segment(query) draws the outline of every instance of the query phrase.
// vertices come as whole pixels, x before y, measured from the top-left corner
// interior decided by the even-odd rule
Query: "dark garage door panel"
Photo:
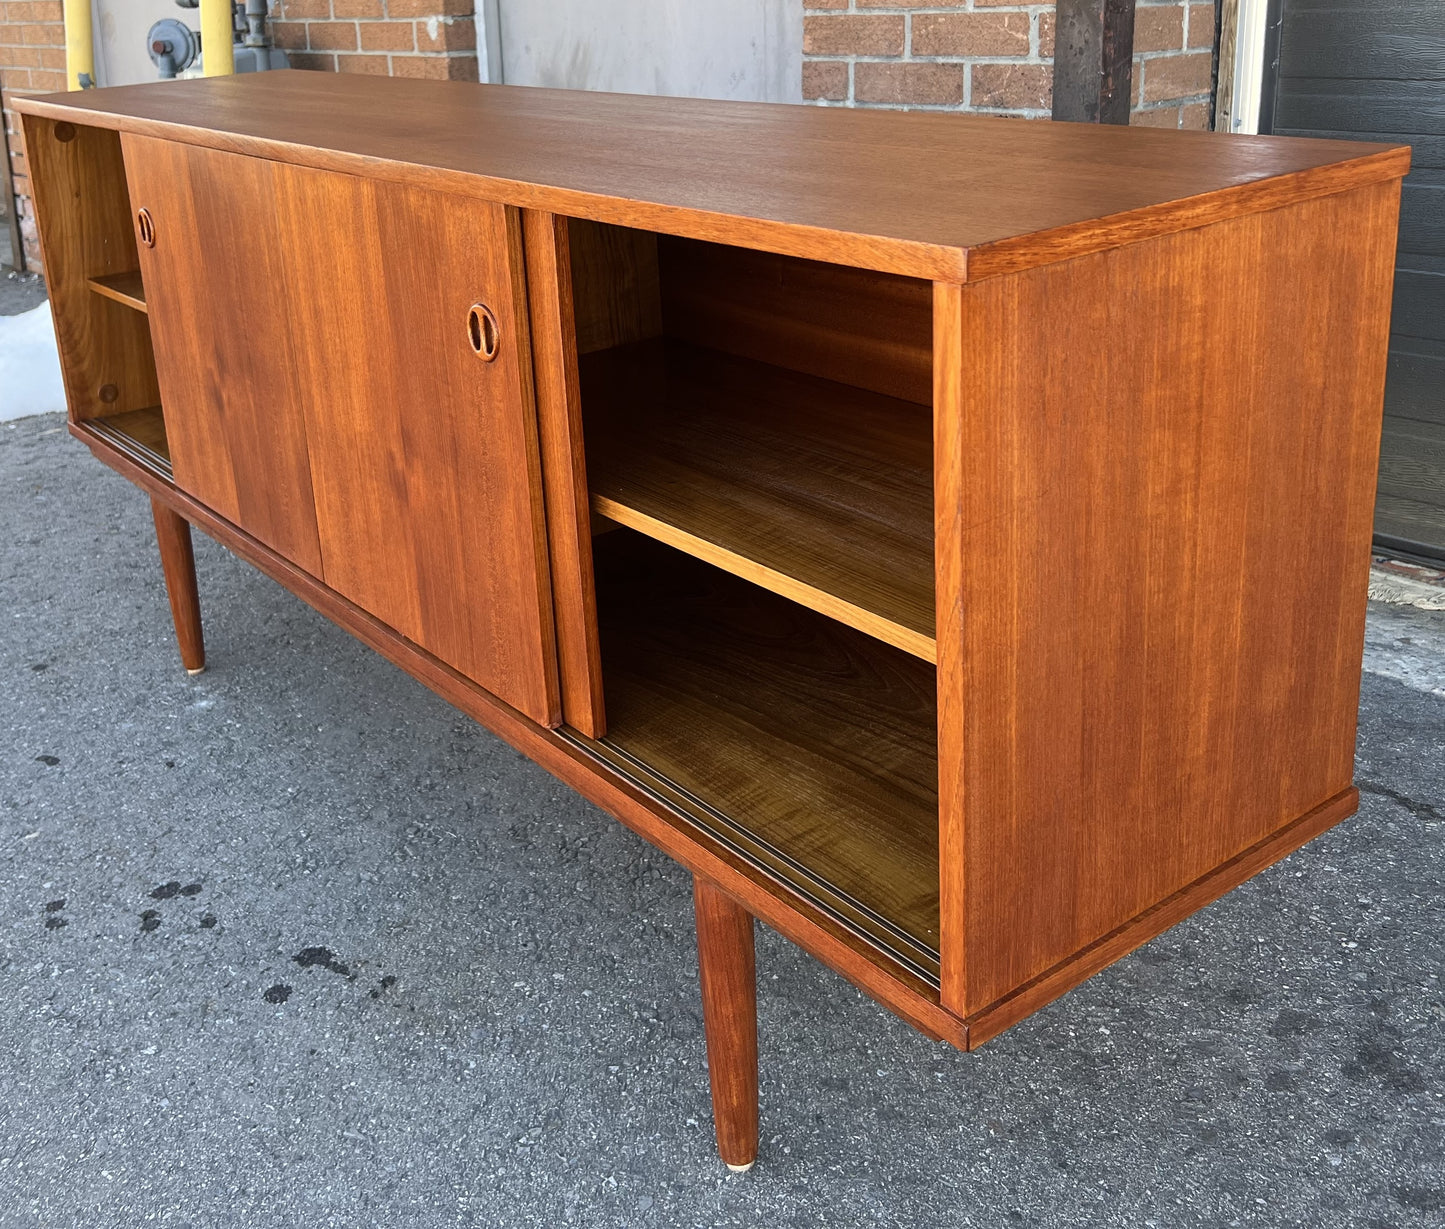
[[[1438,425],[1399,421],[1388,423],[1382,439],[1381,463],[1376,521],[1377,532],[1396,538],[1411,539],[1416,524],[1432,510],[1445,506],[1445,432]]]
[[[1400,338],[1420,338],[1439,341],[1445,340],[1445,273],[1423,272],[1400,267],[1396,273],[1392,322],[1392,349]]]
[[[1386,404],[1387,416],[1432,424],[1445,429],[1445,398],[1440,394],[1445,385],[1445,343],[1399,339],[1390,354]]]
[[[1437,15],[1431,11],[1438,0],[1296,0],[1284,4],[1280,45],[1289,49],[1288,72],[1295,77],[1420,80],[1438,79],[1440,72],[1438,50],[1430,45],[1440,30]],[[1364,8],[1369,8],[1368,20],[1360,20]]]
[[[1403,190],[1376,532],[1445,558],[1445,0],[1278,0],[1281,15],[1279,69],[1272,122],[1275,133],[1406,142],[1413,146],[1412,169]]]
[[[1423,172],[1416,182],[1407,184],[1402,192],[1400,250],[1402,256],[1424,254],[1445,257],[1445,183],[1437,184],[1428,182]]]
[[[1389,133],[1388,139],[1410,141],[1417,135],[1445,135],[1445,101],[1438,81],[1361,81],[1320,78],[1289,78],[1282,76],[1277,88],[1274,132],[1281,134],[1317,135],[1321,130],[1335,130],[1352,135],[1370,131]]]

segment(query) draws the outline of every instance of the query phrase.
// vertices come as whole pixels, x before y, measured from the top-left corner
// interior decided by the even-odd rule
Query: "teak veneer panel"
[[[560,721],[520,220],[515,211],[475,199],[126,134],[122,137],[134,199],[154,217],[155,246],[141,248],[141,266],[154,325],[175,483],[411,639],[545,725]],[[495,361],[483,362],[469,344],[468,310],[484,302],[497,318],[501,340]]]
[[[565,218],[529,210],[522,217],[543,481],[548,532],[563,721],[591,738],[599,738],[606,728],[591,549],[590,508],[585,457],[578,368],[578,336],[571,270],[572,233]]]
[[[322,565],[305,420],[298,398],[291,304],[284,293],[286,273],[276,234],[276,164],[192,146],[123,134],[127,174],[133,206],[151,215],[155,243],[138,249],[155,351],[175,483],[303,568],[321,575]],[[145,327],[147,317],[112,303]]]
[[[568,233],[569,266],[564,272],[571,286],[573,305],[573,326],[576,349],[580,355],[659,336],[662,331],[658,238],[655,233],[572,218],[559,223]]]
[[[20,112],[184,140],[283,161],[460,191],[517,206],[932,279],[975,280],[1399,176],[1409,167],[1406,147],[1132,129],[1108,125],[1021,123],[1005,118],[738,103],[291,71],[249,74],[16,99]]]
[[[657,244],[663,330],[669,337],[930,406],[934,358],[931,334],[931,283],[918,279],[665,236]]]
[[[593,510],[790,598],[931,662],[935,659],[931,415],[926,407],[838,383],[680,343],[649,342],[588,355],[580,362]]]
[[[966,362],[939,389],[954,423],[939,433],[940,677],[961,694],[946,706],[944,784],[943,1002],[965,1016],[978,1012],[1351,787],[1399,183],[1387,183],[940,294],[940,330],[959,339]]]
[[[332,587],[541,724],[559,725],[561,716],[520,215],[505,206],[417,187],[277,164],[278,249],[286,266],[285,289],[296,305],[291,321],[299,394],[304,405],[325,581]],[[494,360],[482,361],[469,339],[469,310],[478,302],[493,312],[500,337]]]
[[[938,950],[936,675],[930,666],[735,577],[634,534],[619,531],[597,540],[596,564],[608,718],[606,741],[901,930],[926,952]]]

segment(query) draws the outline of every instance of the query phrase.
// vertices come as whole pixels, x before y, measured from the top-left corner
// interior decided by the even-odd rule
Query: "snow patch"
[[[66,402],[49,303],[43,303],[33,309],[15,316],[0,316],[0,421],[65,410]]]

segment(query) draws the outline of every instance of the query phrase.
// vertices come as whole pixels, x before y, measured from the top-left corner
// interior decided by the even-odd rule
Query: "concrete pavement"
[[[770,932],[759,936],[763,1151],[753,1172],[732,1177],[713,1154],[687,875],[631,834],[242,563],[197,537],[210,670],[192,680],[178,666],[145,498],[97,463],[49,415],[0,426],[0,1114],[0,1227],[37,1227],[608,1226],[1425,1226],[1445,1220],[1443,1025],[1445,1021],[1445,696],[1431,694],[1445,614],[1376,609],[1370,634],[1395,673],[1366,675],[1360,737],[1361,814],[970,1056],[930,1043]]]

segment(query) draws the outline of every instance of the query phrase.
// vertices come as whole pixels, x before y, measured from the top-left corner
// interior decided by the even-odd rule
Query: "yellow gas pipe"
[[[231,75],[234,71],[233,28],[232,0],[201,0],[200,15],[202,63],[204,76]]]
[[[67,89],[78,90],[94,84],[94,68],[91,0],[64,0],[63,12],[66,41],[66,65]]]

